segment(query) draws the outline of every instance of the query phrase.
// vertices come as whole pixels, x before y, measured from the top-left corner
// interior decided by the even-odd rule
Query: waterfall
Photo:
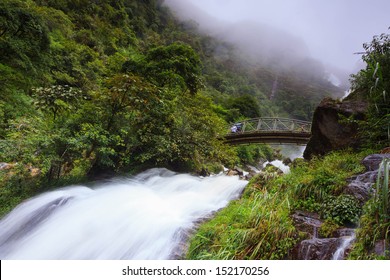
[[[209,216],[220,208],[225,207],[230,200],[238,198],[247,182],[234,177],[220,175],[204,178],[200,178],[183,174],[177,174],[164,169],[152,169],[132,178],[120,178],[97,184],[92,187],[80,186],[73,186],[42,194],[22,203],[0,221],[0,259],[168,259],[175,255],[175,251],[191,229],[195,227],[199,220]]]
[[[348,249],[351,244],[355,239],[355,233],[352,234],[354,235],[343,237],[343,242],[342,240],[341,244],[333,255],[333,260],[340,260],[344,259],[344,255],[346,250]]]

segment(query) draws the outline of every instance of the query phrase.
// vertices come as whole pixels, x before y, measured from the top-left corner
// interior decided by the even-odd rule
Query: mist
[[[283,71],[294,68],[318,77],[327,79],[344,90],[349,89],[348,77],[364,67],[361,57],[358,53],[364,51],[363,43],[370,42],[373,36],[386,32],[390,24],[387,19],[390,8],[390,2],[385,0],[362,1],[330,0],[326,1],[312,0],[294,0],[290,1],[276,0],[270,1],[257,0],[165,0],[165,4],[173,10],[179,18],[186,21],[191,20],[197,22],[200,31],[232,44],[251,62]]]

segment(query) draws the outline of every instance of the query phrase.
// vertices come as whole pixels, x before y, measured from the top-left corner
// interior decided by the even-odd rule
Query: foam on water
[[[224,175],[202,178],[181,174],[176,174],[165,169],[152,169],[135,177],[117,179],[90,188],[83,186],[73,186],[40,195],[21,204],[0,221],[0,259],[168,259],[182,238],[180,232],[193,228],[196,221],[225,206],[231,200],[237,198],[247,183],[235,177],[228,177]]]

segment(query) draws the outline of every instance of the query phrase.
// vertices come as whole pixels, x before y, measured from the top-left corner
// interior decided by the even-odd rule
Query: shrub
[[[353,196],[349,195],[344,195],[344,194],[337,197],[330,196],[325,202],[322,208],[321,214],[322,218],[335,220],[334,221],[338,224],[342,225],[351,223],[356,224],[361,214],[361,208],[357,200]]]

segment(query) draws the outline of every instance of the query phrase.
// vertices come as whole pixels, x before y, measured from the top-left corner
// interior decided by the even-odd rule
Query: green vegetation
[[[379,36],[374,36],[372,42],[364,44],[365,52],[362,57],[363,61],[368,65],[355,75],[352,75],[352,89],[355,91],[351,98],[360,98],[366,100],[369,104],[369,110],[367,119],[360,124],[362,137],[366,140],[366,145],[369,146],[375,145],[379,147],[383,147],[389,145],[390,139],[390,65],[390,34],[382,34]]]
[[[357,222],[361,209],[357,203],[352,197],[341,194],[341,188],[345,185],[346,179],[363,171],[364,167],[360,164],[361,158],[368,153],[356,154],[349,152],[340,152],[330,154],[323,159],[314,159],[311,163],[297,161],[290,174],[281,176],[271,170],[263,172],[252,179],[241,198],[231,203],[211,220],[202,225],[192,239],[188,253],[187,258],[192,259],[285,259],[290,257],[290,252],[297,243],[304,235],[295,229],[291,216],[294,211],[298,210],[317,211],[328,221],[322,230],[324,235],[328,235],[338,227],[345,224]]]
[[[390,159],[384,159],[381,164],[378,173],[378,177],[376,185],[376,195],[364,206],[364,213],[361,219],[361,223],[359,228],[357,231],[357,240],[349,257],[351,259],[389,259],[389,248],[390,244],[389,240],[390,226],[389,187]],[[383,246],[384,255],[378,255],[375,252],[375,247],[379,244]]]
[[[264,65],[250,63],[230,45],[215,38],[200,34],[193,22],[179,22],[161,0],[102,0],[98,1],[76,0],[1,0],[0,6],[0,161],[8,164],[0,173],[0,218],[23,200],[45,190],[103,175],[137,171],[156,166],[187,172],[218,171],[222,164],[229,166],[258,163],[260,159],[272,160],[274,153],[270,147],[253,145],[234,148],[226,146],[218,138],[224,134],[229,123],[258,116],[277,116],[311,120],[314,109],[323,97],[337,94],[339,90],[318,73],[303,74],[295,69],[277,71]],[[295,162],[291,174],[281,177],[271,169],[254,178],[241,199],[233,202],[212,220],[202,226],[192,241],[188,257],[198,259],[280,259],[289,257],[289,251],[302,236],[292,225],[290,214],[297,209],[319,212],[326,222],[321,230],[323,235],[330,235],[339,225],[355,223],[362,210],[354,199],[340,192],[347,178],[362,171],[359,161],[363,154],[334,153],[322,159],[314,159],[310,162]],[[388,145],[390,137],[390,36],[383,33],[366,46],[363,58],[368,67],[352,77],[354,92],[351,98],[360,98],[369,103],[370,107],[367,119],[360,124],[361,134],[369,148],[381,148]],[[378,184],[378,196],[366,205],[361,221],[362,229],[352,256],[356,258],[365,257],[378,240],[388,240],[389,225],[386,175]],[[277,92],[272,92],[277,80]]]
[[[157,166],[183,171],[197,172],[207,169],[217,170],[222,164],[229,166],[256,162],[260,157],[270,159],[271,150],[266,146],[235,149],[224,145],[218,138],[226,132],[227,124],[245,118],[263,115],[287,115],[294,103],[304,100],[313,105],[326,95],[332,94],[336,89],[324,80],[317,80],[308,88],[304,78],[285,73],[280,75],[280,91],[289,105],[268,99],[275,73],[263,66],[246,63],[232,46],[209,36],[201,35],[191,22],[179,22],[160,0],[141,1],[129,0],[112,1],[38,0],[3,0],[0,4],[0,162],[10,163],[9,168],[0,172],[0,186],[2,197],[10,206],[33,194],[64,183],[83,180],[88,176],[130,172]],[[311,110],[299,117],[310,118]],[[302,94],[306,98],[294,98]]]

